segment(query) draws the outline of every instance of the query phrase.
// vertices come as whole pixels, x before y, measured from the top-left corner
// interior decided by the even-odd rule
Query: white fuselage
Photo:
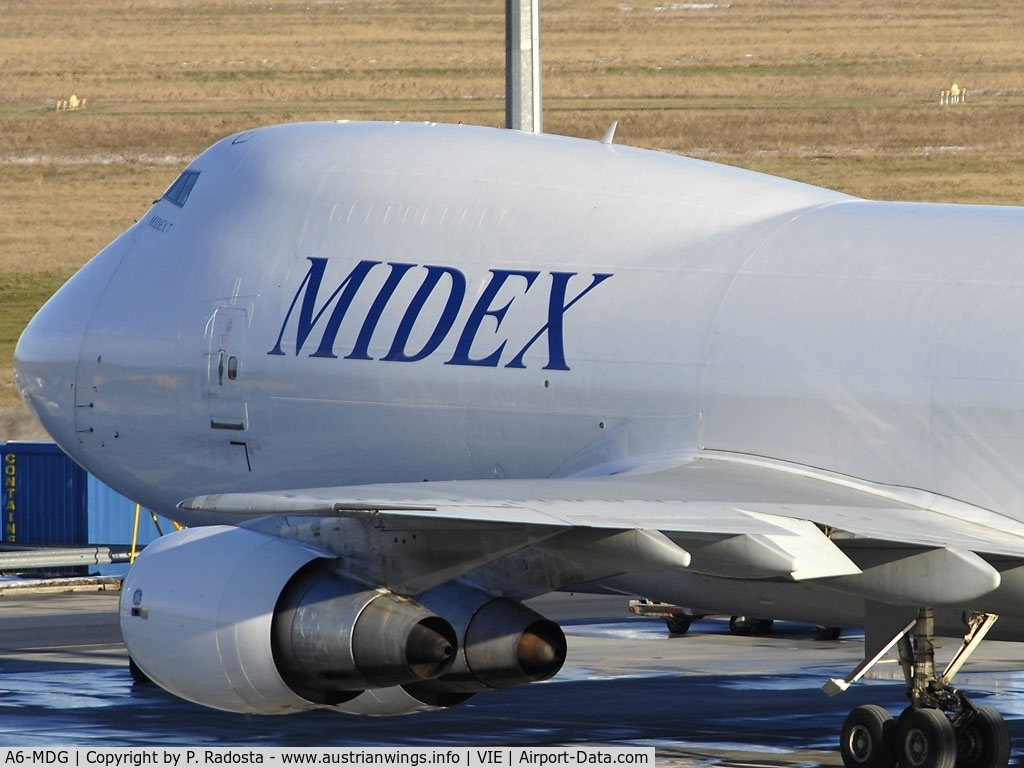
[[[768,457],[880,483],[922,489],[1024,520],[1024,209],[870,202],[749,172],[666,155],[564,138],[450,126],[323,123],[266,128],[223,140],[190,164],[195,183],[183,206],[165,198],[73,278],[29,326],[16,351],[19,385],[57,441],[88,470],[127,495],[164,514],[183,498],[203,493],[404,481],[565,476],[625,467],[654,456],[685,456],[711,449]]]

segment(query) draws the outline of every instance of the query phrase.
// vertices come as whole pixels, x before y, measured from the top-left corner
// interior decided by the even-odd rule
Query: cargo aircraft
[[[40,310],[19,339],[15,363],[18,388],[55,440],[83,467],[122,493],[189,526],[148,546],[124,581],[120,612],[125,641],[135,667],[177,696],[227,711],[275,714],[321,707],[383,715],[453,705],[483,691],[550,678],[566,658],[561,628],[520,603],[533,595],[566,589],[632,595],[713,611],[867,628],[865,662],[824,687],[841,692],[895,645],[906,677],[908,707],[895,715],[876,705],[854,708],[841,730],[841,755],[850,768],[991,768],[1007,764],[1011,744],[1003,717],[952,686],[952,676],[1000,615],[1024,617],[1024,208],[876,202],[714,163],[594,141],[468,126],[339,122],[269,126],[227,137],[196,158],[140,220],[92,259]],[[946,671],[936,666],[933,638],[950,629],[965,639]]]

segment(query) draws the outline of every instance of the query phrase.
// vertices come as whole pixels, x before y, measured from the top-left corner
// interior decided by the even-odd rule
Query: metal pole
[[[506,0],[506,128],[537,133],[542,133],[542,98],[540,52],[540,19],[539,0]]]

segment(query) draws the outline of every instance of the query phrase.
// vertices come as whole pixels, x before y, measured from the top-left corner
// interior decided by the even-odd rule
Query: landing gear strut
[[[841,732],[840,751],[846,768],[931,768],[1006,768],[1010,754],[1010,740],[1005,722],[996,710],[972,704],[967,695],[950,685],[953,677],[984,637],[997,617],[991,614],[976,614],[968,621],[969,629],[959,650],[941,675],[936,675],[934,657],[934,619],[932,607],[921,607],[915,621],[907,625],[878,654],[862,663],[847,680],[831,680],[824,688],[831,695],[846,689],[858,679],[895,644],[898,648],[910,704],[896,720],[882,706],[870,705],[856,707],[846,718]]]

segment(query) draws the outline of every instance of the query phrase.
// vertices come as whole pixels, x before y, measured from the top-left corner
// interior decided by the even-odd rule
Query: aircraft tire
[[[762,634],[770,632],[774,623],[774,619],[760,619],[747,616],[731,616],[729,623],[730,634],[745,636],[752,634]]]
[[[745,616],[731,616],[729,622],[729,627],[730,633],[734,635],[745,636],[750,635],[754,629],[756,621]]]
[[[894,739],[896,724],[890,713],[884,708],[878,705],[861,705],[851,711],[844,722],[841,733],[840,746],[841,755],[845,768],[892,768],[895,762]]]
[[[843,628],[832,626],[816,625],[815,629],[819,640],[824,641],[834,641],[839,639]]]
[[[666,619],[666,625],[671,635],[682,635],[687,633],[690,627],[692,619],[684,616],[673,616]]]
[[[931,708],[906,708],[899,718],[896,731],[896,750],[897,760],[901,768],[955,768],[957,760],[957,739],[952,724],[943,711]]]
[[[1010,756],[1010,737],[1005,721],[998,711],[988,707],[976,707],[974,717],[957,732],[957,768],[1005,768],[1008,764]]]

